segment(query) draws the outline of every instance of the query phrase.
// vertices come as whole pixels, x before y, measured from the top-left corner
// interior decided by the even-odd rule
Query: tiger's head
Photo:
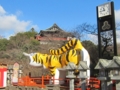
[[[36,53],[31,53],[29,54],[25,52],[23,52],[24,55],[29,57],[30,61],[29,63],[32,67],[33,66],[37,67],[42,66],[42,63],[35,61],[34,57],[36,57],[34,56],[38,54]]]

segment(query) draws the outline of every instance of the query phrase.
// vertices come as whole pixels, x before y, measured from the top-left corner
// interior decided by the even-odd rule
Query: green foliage
[[[38,40],[33,39],[33,40],[30,41],[30,44],[35,45],[39,45],[40,44]]]
[[[33,37],[38,33],[36,32],[35,31],[33,27],[30,31],[24,33],[25,35],[26,37],[27,35],[27,38]]]
[[[7,53],[2,51],[0,53],[0,58],[4,58],[8,59],[11,58],[10,54]]]
[[[30,40],[29,41],[29,42],[24,44],[22,48],[22,50],[26,52],[30,52],[36,50],[38,50],[39,45],[40,45],[39,41],[35,40],[36,39],[32,39]]]
[[[0,53],[2,52],[2,53],[0,57],[1,58],[6,58],[13,59],[17,60],[22,58],[22,52],[25,51],[29,52],[30,51],[37,48],[39,45],[39,41],[35,40],[34,37],[37,33],[34,29],[33,27],[30,31],[17,33],[15,36],[11,36],[9,40],[5,39],[0,39]],[[10,54],[5,54],[5,53],[9,53]],[[4,52],[1,51],[6,51]]]
[[[97,63],[98,61],[98,46],[96,45],[92,42],[88,40],[86,40],[82,42],[83,46],[87,49],[90,55],[90,57],[92,60],[93,61],[95,62],[93,63]]]
[[[98,73],[98,70],[94,70],[94,68],[98,62],[98,46],[96,45],[92,42],[88,40],[86,40],[82,42],[83,46],[87,49],[90,55],[91,65],[90,66],[91,72],[91,76],[96,76],[94,75]]]
[[[86,41],[82,41],[82,43],[83,45],[88,47],[89,46],[95,46],[95,44],[89,40],[84,40]]]
[[[5,51],[7,46],[9,42],[7,39],[0,39],[0,51]]]
[[[83,46],[90,52],[88,53],[93,53],[93,51],[99,51],[96,49],[98,48],[97,45],[96,45],[92,42],[90,40],[86,40],[82,42]],[[99,52],[97,52],[97,53],[98,53]]]
[[[10,41],[8,47],[8,49],[13,48],[19,49],[24,47],[23,46],[27,43],[30,43],[31,39],[30,38],[32,37],[34,39],[33,37],[38,33],[36,32],[35,31],[33,28],[31,30],[23,33],[18,33],[14,36],[12,36],[10,37]]]

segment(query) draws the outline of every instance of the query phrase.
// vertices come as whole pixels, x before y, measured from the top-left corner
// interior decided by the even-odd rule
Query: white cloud
[[[17,16],[19,16],[23,14],[19,9],[16,13]]]
[[[39,27],[37,25],[33,25],[30,27],[36,29],[34,30],[39,30]]]
[[[4,15],[6,12],[0,4],[0,15]]]
[[[16,32],[25,31],[27,26],[30,24],[30,21],[22,21],[18,20],[16,16],[14,15],[3,15],[5,16],[0,16],[0,30],[4,30],[7,31],[12,29],[13,30]]]
[[[116,22],[120,22],[120,8],[119,10],[115,10],[115,18]]]
[[[88,34],[87,36],[89,37],[89,41],[90,39],[94,44],[98,44],[98,39],[97,35]]]
[[[120,30],[117,30],[116,33],[117,43],[120,43]]]
[[[29,28],[33,26],[37,27],[37,25],[33,25],[32,26],[31,21],[29,21],[19,20],[17,16],[21,15],[23,13],[20,11],[16,11],[16,15],[14,14],[8,14],[1,5],[0,8],[0,33],[1,31],[0,35],[6,37],[10,37],[8,36],[14,35],[19,32],[23,32],[27,30],[27,28]]]

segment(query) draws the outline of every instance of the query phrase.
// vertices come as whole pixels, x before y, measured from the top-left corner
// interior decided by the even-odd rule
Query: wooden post
[[[44,76],[42,76],[42,83],[41,88],[44,88]]]

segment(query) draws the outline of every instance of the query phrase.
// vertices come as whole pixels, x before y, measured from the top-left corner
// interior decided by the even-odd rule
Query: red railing
[[[47,83],[48,85],[49,83],[49,81],[52,80],[52,84],[56,83],[55,82],[55,80],[59,80],[60,83],[60,81],[64,81],[64,84],[65,82],[64,86],[61,86],[61,88],[66,88],[66,90],[70,89],[69,88],[69,79],[62,79],[58,78],[60,79],[56,79],[52,78],[51,80],[51,76],[47,75],[48,76],[43,76],[39,78],[26,76],[21,78],[19,78],[18,83],[17,85],[20,86],[32,86],[36,87],[34,86],[41,88],[45,88]],[[92,90],[94,87],[94,89],[98,89],[99,90],[100,88],[100,80],[96,79],[98,78],[92,77],[91,77],[89,81],[89,87],[88,85],[86,90]],[[76,80],[75,83],[75,90],[81,90],[81,88],[77,88],[76,85]],[[78,80],[77,83],[80,83],[80,80]],[[114,88],[113,86],[113,90],[117,90]]]
[[[50,38],[46,37],[36,36],[36,39],[39,40],[46,41],[47,40],[51,40],[60,41],[61,40],[66,41],[67,39],[68,38],[64,38],[60,37],[62,38],[58,37],[48,37]]]
[[[27,76],[24,77],[20,78],[19,77],[18,84],[16,85],[21,86],[34,86],[42,88],[45,88],[45,84],[49,83],[50,76],[43,76],[39,78],[35,78]]]
[[[100,87],[100,80],[98,80],[98,79],[94,77],[90,77],[89,84],[90,82],[90,87],[93,88],[99,89]]]

